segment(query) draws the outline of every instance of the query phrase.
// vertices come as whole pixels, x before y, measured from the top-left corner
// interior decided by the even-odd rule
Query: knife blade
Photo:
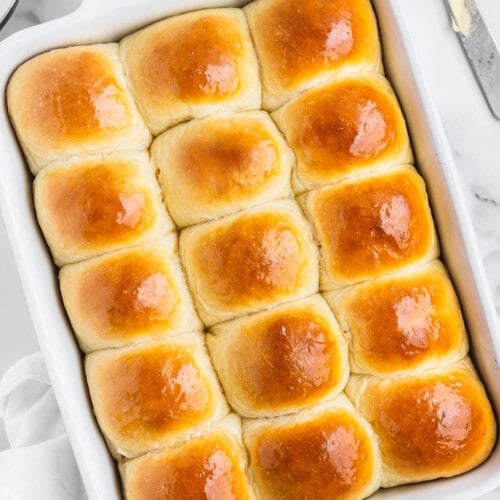
[[[456,32],[471,66],[493,115],[500,120],[500,53],[480,13],[474,0],[445,0],[453,22],[453,26]]]

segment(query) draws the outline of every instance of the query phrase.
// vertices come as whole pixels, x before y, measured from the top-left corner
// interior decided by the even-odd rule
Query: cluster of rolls
[[[40,225],[60,272],[61,294],[74,331],[85,356],[85,366],[94,412],[112,453],[119,461],[126,499],[303,499],[365,498],[381,487],[460,474],[486,459],[496,439],[495,418],[483,388],[467,355],[468,341],[455,291],[438,256],[438,243],[423,180],[416,171],[404,119],[389,82],[384,78],[376,21],[369,0],[256,0],[245,7],[202,10],[170,17],[114,43],[64,48],[37,56],[20,67],[9,82],[8,103],[12,121],[33,174],[35,207]]]

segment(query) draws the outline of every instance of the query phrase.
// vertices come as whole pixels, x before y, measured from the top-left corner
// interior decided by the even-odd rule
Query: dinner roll
[[[143,116],[150,129],[155,135],[176,124],[191,118],[201,117],[220,111],[242,111],[260,109],[261,93],[258,64],[244,15],[240,9],[226,8],[202,10],[168,18],[131,35],[120,42],[120,53],[135,98]]]
[[[468,358],[454,365],[425,372],[421,375],[395,378],[378,378],[358,375],[352,376],[347,387],[348,394],[356,406],[372,425],[378,437],[383,463],[382,487],[388,487],[404,483],[424,481],[440,477],[450,477],[467,471],[478,465],[487,458],[495,443],[496,433],[495,417],[483,387]]]
[[[161,202],[161,192],[146,152],[121,152],[112,155],[100,156],[77,157],[53,164],[42,171],[36,178],[34,184],[34,198],[37,217],[56,264],[60,266],[157,238],[173,230],[174,226]]]
[[[157,340],[173,334],[198,330],[202,325],[195,311],[176,252],[176,238],[171,235],[154,243],[115,252],[96,258],[66,266],[60,271],[60,286],[65,307],[82,350],[88,352],[98,349],[123,346],[149,340]]]
[[[318,262],[317,248],[313,241],[310,228],[296,203],[291,200],[280,200],[221,219],[185,229],[181,233],[179,242],[181,261],[186,271],[188,283],[193,294],[200,318],[207,326],[315,293],[318,289]]]
[[[195,437],[177,446],[167,448],[159,452],[154,452],[121,464],[120,468],[126,500],[134,500],[173,499],[178,500],[210,499],[233,500],[251,500],[255,497],[246,475],[247,462],[241,439],[241,425],[238,417],[232,414],[212,426],[207,434]]]
[[[37,174],[47,163],[75,155],[85,155],[91,153],[109,153],[120,150],[142,150],[148,147],[151,136],[128,90],[123,69],[118,58],[116,43],[63,48],[44,53],[26,62],[15,71],[8,84],[7,99],[9,113],[32,173]]]
[[[190,333],[171,337],[160,343],[156,342],[118,349],[100,350],[86,356],[85,367],[90,394],[97,420],[112,453],[115,458],[136,456],[186,438],[202,430],[225,415],[228,409],[206,351],[203,335],[199,333]]]
[[[261,499],[314,500],[349,499],[355,500],[367,497],[380,487],[380,459],[376,439],[370,426],[356,411],[344,395],[340,395],[333,401],[290,416],[269,419],[245,421],[243,428],[243,437],[250,456],[250,471]]]
[[[272,416],[294,412],[332,398],[342,391],[349,375],[346,343],[340,334],[339,328],[334,316],[322,297],[316,295],[305,299],[214,326],[206,339],[210,355],[229,402],[236,411],[247,417]]]
[[[342,74],[382,70],[381,51],[377,28],[376,20],[369,0],[257,0],[244,7],[256,48],[262,73],[264,109],[272,110],[277,108],[306,89]]]
[[[169,130],[155,140],[152,146],[152,159],[159,172],[159,178],[167,207],[175,222],[180,228],[227,215],[252,206],[291,195],[290,174],[295,157],[267,113],[260,111],[243,113],[224,113],[197,120],[193,120]]]
[[[429,264],[374,279],[341,291],[325,293],[325,297],[332,307],[344,330],[350,336],[350,349],[351,371],[382,376],[401,373],[416,374],[430,368],[457,362],[466,356],[469,346],[461,311],[455,292],[444,267],[438,260]]]
[[[439,248],[423,180],[411,166],[400,166],[375,175],[345,181],[307,193],[298,198],[315,228],[321,247],[321,274],[320,289],[327,290],[340,287],[425,262],[437,257]]]
[[[343,178],[399,164],[412,163],[413,157],[405,122],[397,100],[390,85],[384,77],[375,73],[365,73],[350,76],[313,88],[276,111],[273,116],[297,156],[297,167],[294,173],[294,188],[296,192],[301,192],[320,185],[331,184]]]

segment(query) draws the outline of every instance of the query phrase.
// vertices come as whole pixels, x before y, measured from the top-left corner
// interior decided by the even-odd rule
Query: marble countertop
[[[457,166],[461,183],[473,222],[494,300],[497,313],[500,318],[500,160],[500,122],[493,118],[479,89],[451,26],[442,0],[399,0],[409,16],[411,34],[414,38],[419,60],[444,126]],[[0,342],[0,377],[19,357],[39,349],[36,340],[3,224],[0,219],[0,316],[2,320],[3,332]],[[80,0],[21,0],[8,25],[0,32],[0,40],[22,28],[48,20],[70,12],[78,6]],[[496,41],[500,46],[500,2],[496,0],[476,0],[479,7]],[[500,500],[500,489],[483,498],[491,500]],[[0,424],[0,450],[6,445]]]

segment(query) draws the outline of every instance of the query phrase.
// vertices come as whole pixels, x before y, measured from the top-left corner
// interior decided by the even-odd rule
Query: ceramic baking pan
[[[32,203],[32,181],[8,118],[5,103],[5,91],[8,80],[14,69],[24,61],[45,50],[72,45],[119,40],[122,36],[154,21],[177,13],[208,7],[241,6],[245,1],[231,0],[84,0],[77,11],[65,17],[15,34],[0,44],[0,86],[3,97],[0,106],[0,143],[2,154],[0,170],[0,204],[39,341],[84,482],[91,499],[110,500],[120,499],[120,488],[115,465],[110,457],[92,414],[82,367],[82,357],[72,335],[58,292],[56,271],[37,225]],[[457,182],[455,167],[439,120],[427,92],[425,82],[419,70],[401,6],[405,0],[373,0],[379,22],[388,77],[395,87],[407,119],[419,168],[426,180],[440,237],[443,258],[449,269],[461,300],[471,339],[473,357],[484,381],[498,417],[500,413],[500,331],[469,218]],[[500,486],[500,446],[498,442],[488,461],[469,473],[457,477],[379,491],[373,498],[424,499],[471,499]]]

